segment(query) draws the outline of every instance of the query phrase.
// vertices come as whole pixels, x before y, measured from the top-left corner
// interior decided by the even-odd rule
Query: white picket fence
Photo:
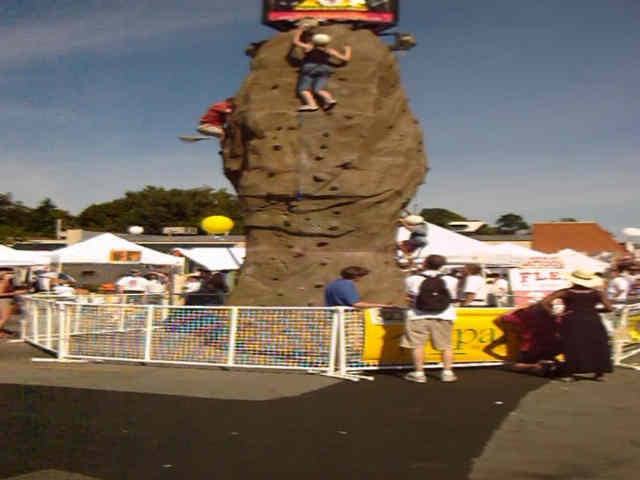
[[[409,364],[386,364],[364,360],[365,318],[363,311],[347,308],[257,307],[210,307],[126,304],[122,297],[112,295],[70,299],[41,296],[25,296],[21,336],[23,340],[50,352],[59,360],[98,360],[140,363],[297,370],[356,380],[362,378],[361,371],[394,368],[409,368]],[[637,369],[624,361],[640,351],[640,321],[635,320],[640,313],[640,304],[626,306],[620,313],[612,339],[614,364]],[[482,365],[475,363],[465,363],[456,367]],[[426,365],[435,369],[438,364]]]

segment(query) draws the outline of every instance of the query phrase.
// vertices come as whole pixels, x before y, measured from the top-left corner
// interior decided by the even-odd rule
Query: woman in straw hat
[[[319,107],[313,93],[322,99],[324,110],[331,110],[337,103],[327,88],[328,80],[331,73],[330,60],[336,58],[347,63],[351,58],[351,47],[347,45],[343,53],[327,46],[331,41],[331,37],[323,33],[312,34],[310,43],[302,40],[303,33],[310,28],[309,24],[303,22],[295,32],[293,43],[304,50],[305,55],[301,69],[298,85],[298,91],[305,103],[298,111],[317,111]]]
[[[576,380],[575,374],[592,373],[594,380],[603,380],[603,375],[612,371],[611,353],[608,341],[608,336],[600,318],[597,307],[601,305],[608,311],[613,311],[612,304],[600,288],[603,284],[602,279],[590,271],[578,269],[567,276],[572,285],[568,288],[559,290],[551,294],[541,301],[542,305],[548,312],[553,313],[553,302],[558,299],[563,302],[565,309],[561,321],[560,331],[562,339],[565,362],[565,380]]]

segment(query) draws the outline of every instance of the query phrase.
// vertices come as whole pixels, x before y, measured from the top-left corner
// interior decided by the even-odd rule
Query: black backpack
[[[437,314],[441,313],[448,308],[451,302],[451,296],[443,279],[439,276],[434,276],[420,275],[425,278],[420,285],[418,293],[415,300],[416,308],[422,312],[427,313]]]

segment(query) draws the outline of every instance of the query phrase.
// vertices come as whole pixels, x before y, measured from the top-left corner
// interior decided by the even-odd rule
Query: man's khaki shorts
[[[399,345],[403,348],[413,349],[420,348],[424,348],[428,340],[431,339],[431,344],[434,349],[441,351],[451,348],[452,344],[452,328],[453,324],[451,321],[432,318],[419,318],[415,319],[408,319],[405,323],[405,329]]]

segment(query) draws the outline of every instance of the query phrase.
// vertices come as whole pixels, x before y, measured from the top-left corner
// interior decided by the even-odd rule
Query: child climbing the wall
[[[303,33],[309,29],[309,25],[304,23],[296,29],[293,42],[297,46],[303,49],[305,54],[299,76],[298,91],[305,104],[300,107],[298,111],[315,111],[319,109],[314,93],[322,100],[323,110],[328,111],[338,103],[327,89],[328,81],[331,72],[330,59],[334,57],[344,62],[351,61],[351,47],[347,45],[343,53],[327,46],[332,39],[328,34],[316,33],[311,36],[311,44],[302,40]]]
[[[396,239],[396,245],[402,254],[401,259],[411,267],[413,263],[413,256],[416,251],[427,245],[427,225],[423,217],[419,215],[410,215],[398,220],[399,227]]]
[[[233,109],[232,103],[234,99],[231,97],[222,102],[217,102],[213,103],[199,121],[199,125],[197,129],[202,135],[213,136],[219,138],[221,143],[225,138],[225,125]]]

